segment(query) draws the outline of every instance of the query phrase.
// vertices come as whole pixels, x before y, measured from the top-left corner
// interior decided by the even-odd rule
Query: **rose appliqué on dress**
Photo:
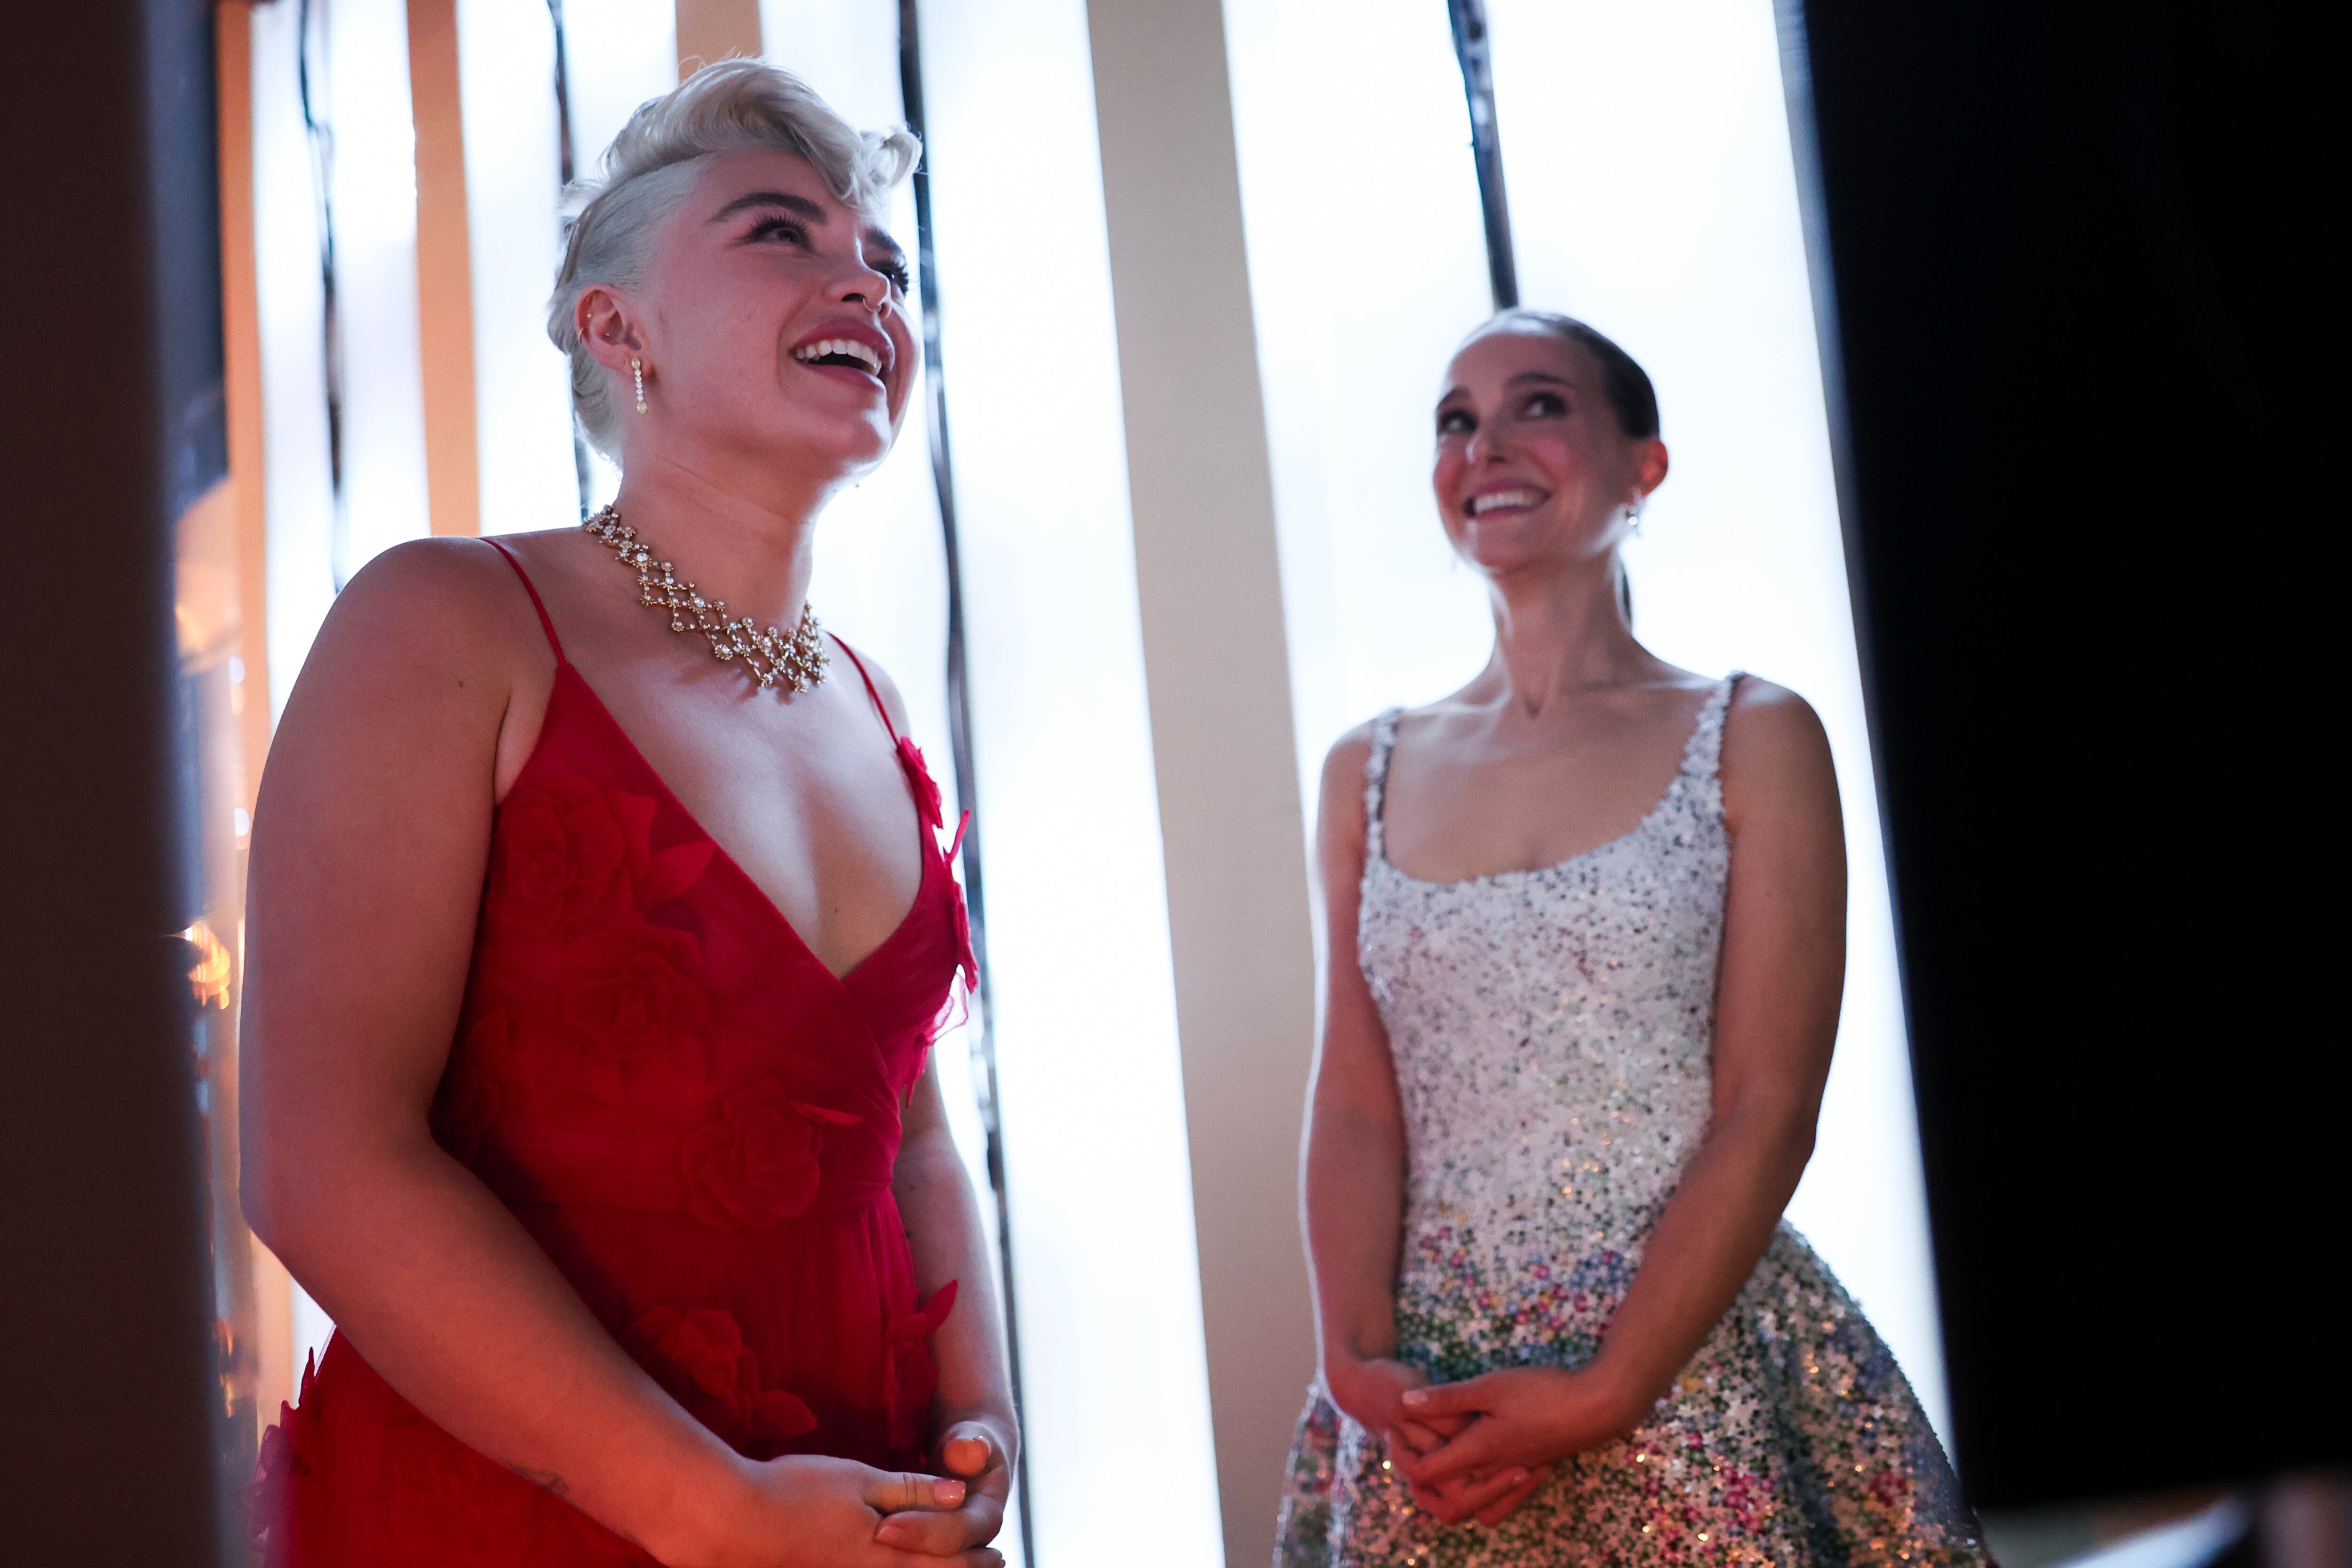
[[[559,1015],[579,1046],[577,1080],[593,1095],[615,1104],[634,1098],[646,1089],[690,1091],[701,1083],[704,1068],[701,1026],[709,1016],[709,1001],[701,984],[698,946],[692,936],[639,921],[583,934],[565,946],[561,965],[564,983]]]
[[[622,1339],[632,1354],[690,1414],[738,1449],[784,1443],[815,1429],[818,1422],[805,1403],[785,1390],[762,1388],[756,1353],[745,1342],[734,1316],[718,1309],[686,1310],[666,1306],[648,1310],[631,1324]]]
[[[856,1126],[862,1118],[814,1105],[793,1102],[779,1079],[761,1080],[726,1099],[718,1118],[688,1134],[682,1148],[682,1162],[688,1184],[690,1211],[701,1223],[724,1231],[751,1230],[806,1211],[822,1180],[821,1155],[825,1126]]]
[[[940,790],[929,773],[921,752],[910,738],[900,737],[897,743],[898,759],[924,824],[935,832],[943,827],[943,803]]]
[[[607,922],[683,892],[706,869],[716,847],[708,838],[654,853],[649,847],[656,804],[650,797],[600,787],[583,778],[561,778],[509,796],[500,807],[489,872],[488,907],[499,921],[529,935],[549,938],[566,927]]]

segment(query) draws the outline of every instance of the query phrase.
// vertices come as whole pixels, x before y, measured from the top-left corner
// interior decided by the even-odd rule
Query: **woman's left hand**
[[[1412,1390],[1402,1398],[1405,1409],[1420,1421],[1466,1420],[1467,1424],[1446,1440],[1419,1453],[1399,1453],[1395,1459],[1424,1505],[1449,1525],[1473,1514],[1452,1502],[1458,1479],[1516,1468],[1528,1472],[1528,1482],[1474,1512],[1490,1526],[1520,1504],[1555,1462],[1622,1436],[1637,1426],[1642,1410],[1594,1373],[1532,1367],[1507,1369],[1465,1380]]]
[[[934,1462],[940,1475],[963,1479],[967,1484],[965,1500],[959,1510],[937,1512],[910,1511],[889,1514],[878,1525],[876,1539],[884,1545],[946,1558],[992,1541],[1001,1530],[1010,1494],[1012,1474],[1005,1444],[985,1421],[967,1419],[942,1428],[934,1448]]]

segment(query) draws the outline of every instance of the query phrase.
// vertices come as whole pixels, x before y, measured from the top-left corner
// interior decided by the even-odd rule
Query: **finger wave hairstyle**
[[[639,106],[604,154],[598,174],[575,182],[565,195],[569,234],[546,317],[549,337],[569,357],[573,406],[588,441],[610,458],[620,460],[622,426],[603,367],[590,353],[575,325],[576,305],[585,289],[600,284],[631,288],[642,284],[656,233],[688,194],[703,159],[729,153],[762,150],[787,152],[809,162],[838,198],[860,210],[871,210],[915,168],[921,148],[906,128],[862,132],[851,126],[801,79],[761,60],[738,58],[704,68],[669,92]]]

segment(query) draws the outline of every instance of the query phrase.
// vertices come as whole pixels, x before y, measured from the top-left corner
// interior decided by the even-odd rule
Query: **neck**
[[[1484,697],[1534,720],[1578,690],[1626,685],[1650,678],[1659,663],[1633,637],[1620,605],[1617,562],[1613,553],[1595,561],[1538,574],[1526,574],[1489,580],[1496,630],[1495,652],[1479,682]]]
[[[776,485],[754,493],[719,482],[703,468],[662,458],[641,458],[627,467],[614,501],[624,522],[646,540],[658,560],[665,560],[706,599],[725,602],[728,619],[751,618],[758,628],[774,626],[789,634],[800,620],[813,572],[814,523],[832,487]]]

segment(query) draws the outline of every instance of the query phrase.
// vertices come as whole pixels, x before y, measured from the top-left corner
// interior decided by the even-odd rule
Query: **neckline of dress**
[[[919,807],[916,813],[921,875],[910,906],[882,942],[837,974],[823,961],[770,895],[679,798],[593,687],[568,659],[558,656],[555,680],[559,688],[568,677],[657,794],[712,850],[712,861],[737,879],[809,963],[845,993],[854,978],[909,931],[932,888],[934,862],[940,860],[937,845],[926,830]],[[507,800],[528,775],[546,747],[549,727],[544,717],[531,751],[509,790]]]
[[[1685,780],[1694,778],[1693,755],[1706,728],[1711,712],[1739,679],[1737,671],[1722,679],[1704,700],[1681,753],[1677,768],[1654,805],[1628,830],[1577,854],[1538,868],[1507,869],[1453,879],[1423,879],[1406,871],[1388,858],[1385,847],[1386,765],[1381,775],[1382,830],[1368,847],[1368,859],[1409,883],[1437,889],[1468,889],[1513,883],[1553,876],[1627,844],[1649,832],[1675,801]],[[1389,756],[1383,763],[1393,760],[1396,710],[1390,716]],[[1717,723],[1728,721],[1727,700]]]

